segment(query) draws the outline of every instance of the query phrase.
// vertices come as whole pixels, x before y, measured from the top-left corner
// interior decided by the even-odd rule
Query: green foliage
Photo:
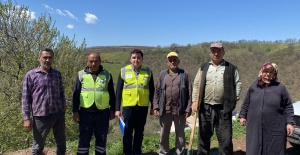
[[[233,134],[232,137],[235,138],[242,136],[244,136],[246,133],[246,126],[241,126],[238,118],[236,121],[233,121],[232,126],[233,130]]]
[[[144,147],[142,148],[143,152],[157,152],[159,147],[160,140],[159,139],[159,135],[157,134],[158,135],[146,136],[144,137],[143,144],[142,146]]]
[[[122,147],[123,143],[121,139],[120,139],[117,141],[111,142],[107,144],[107,154],[121,155],[123,154],[123,150]]]
[[[60,36],[60,33],[54,25],[54,21],[49,17],[45,15],[42,15],[36,19],[31,19],[27,12],[30,10],[25,6],[14,4],[9,0],[4,3],[1,2],[0,29],[0,70],[1,76],[0,99],[0,120],[1,124],[0,129],[0,153],[19,149],[28,148],[32,143],[32,132],[26,133],[23,128],[23,120],[21,114],[21,107],[22,85],[23,79],[26,72],[37,67],[39,64],[37,60],[38,58],[38,53],[45,47],[54,49],[55,55],[55,59],[54,68],[58,68],[62,73],[67,103],[67,110],[71,109],[72,84],[73,85],[76,73],[81,67],[84,61],[84,57],[85,41],[77,48],[75,40],[64,36]],[[71,140],[75,140],[76,126],[72,121],[72,116],[70,111],[67,111],[66,120],[67,134],[67,138]],[[54,143],[53,136],[50,134],[47,140],[47,145],[52,146]]]

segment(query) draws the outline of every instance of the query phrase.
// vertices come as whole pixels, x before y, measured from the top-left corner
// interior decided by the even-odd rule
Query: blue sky
[[[299,8],[300,4],[300,0],[216,0],[212,1],[206,0],[92,0],[80,0],[76,1],[66,0],[16,0],[17,4],[28,6],[32,14],[36,17],[46,12],[56,21],[55,25],[62,34],[72,37],[75,33],[77,43],[81,43],[86,38],[87,47],[98,46],[117,46],[122,45],[155,46],[168,46],[174,43],[183,45],[222,40],[227,41],[237,41],[242,39],[251,40],[263,40],[267,41],[284,40],[291,38],[300,39],[300,13]]]

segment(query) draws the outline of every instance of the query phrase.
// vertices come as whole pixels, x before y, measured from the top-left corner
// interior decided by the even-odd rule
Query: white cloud
[[[61,9],[56,9],[56,13],[62,16],[66,16],[67,15],[60,10]]]
[[[74,25],[70,24],[69,23],[66,27],[69,29],[74,29]]]
[[[60,9],[55,9],[46,4],[43,4],[44,7],[51,13],[55,13],[62,16],[69,16],[67,17],[77,20],[79,19],[70,12],[71,11],[65,10],[61,11]]]
[[[79,19],[72,14],[72,13],[67,10],[64,10],[64,12],[66,12],[69,17],[77,20]]]
[[[26,11],[26,14],[31,17],[29,18],[32,20],[36,19],[36,15],[35,17],[36,12],[30,11]]]
[[[26,11],[24,10],[23,9],[22,14],[25,13],[25,16],[30,18],[32,20],[36,19],[36,18],[35,14],[37,13],[29,10]]]
[[[27,11],[25,8],[18,5],[16,5],[14,6],[18,9],[14,10],[4,10],[3,13],[5,15],[13,16],[17,16],[18,19],[18,15],[19,11],[21,11],[21,15],[20,15],[22,19],[25,15],[25,18],[30,18],[30,20],[32,20],[36,19],[36,16],[34,15],[37,13],[28,9]],[[1,0],[0,1],[1,3]]]
[[[17,9],[21,11],[23,16],[24,13],[25,15],[25,16],[30,18],[32,20],[36,19],[35,12],[33,11],[28,10],[30,9],[26,10],[25,9],[23,6],[22,9],[20,5],[16,5]],[[7,13],[8,14],[14,15],[12,14],[18,13],[18,12],[16,9],[15,11],[11,10],[7,10]],[[2,13],[5,13],[6,14],[5,12]],[[0,1],[1,3],[1,0]]]
[[[97,16],[93,15],[95,14],[85,13],[85,18],[84,18],[86,23],[89,24],[95,24],[98,19]]]
[[[54,9],[51,7],[45,4],[43,4],[46,9],[49,10],[50,13],[54,13]]]

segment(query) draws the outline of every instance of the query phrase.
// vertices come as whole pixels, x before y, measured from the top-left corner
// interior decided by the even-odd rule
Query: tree
[[[178,52],[178,48],[181,46],[178,44],[174,43],[170,45],[170,50],[176,52]]]
[[[22,85],[23,78],[27,71],[37,67],[39,65],[37,60],[39,51],[45,47],[54,49],[55,55],[55,62],[54,67],[59,69],[62,72],[67,99],[68,103],[69,103],[72,90],[73,80],[75,77],[76,73],[84,64],[84,57],[85,41],[78,47],[76,47],[75,36],[72,40],[65,36],[61,36],[59,31],[54,25],[55,23],[50,16],[42,15],[36,19],[31,19],[30,12],[28,7],[16,5],[9,0],[3,3],[0,0],[0,5],[1,9],[0,14],[0,69],[1,76],[0,99],[0,120],[1,124],[0,129],[0,153],[12,150],[20,149],[29,146],[32,138],[31,134],[25,133],[23,129],[23,120],[21,114],[21,107]],[[66,125],[72,126],[71,122],[66,122]],[[69,135],[69,136],[78,138],[77,136]]]

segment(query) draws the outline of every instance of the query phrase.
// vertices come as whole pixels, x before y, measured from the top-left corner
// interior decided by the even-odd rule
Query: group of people
[[[160,72],[154,85],[152,70],[143,64],[143,52],[137,49],[133,50],[130,54],[130,64],[122,68],[118,77],[117,87],[115,92],[111,74],[101,64],[101,59],[99,53],[89,53],[87,57],[87,67],[83,70],[79,71],[76,78],[73,94],[73,120],[79,124],[79,141],[77,154],[89,154],[90,141],[93,135],[95,136],[95,155],[106,154],[106,144],[109,124],[109,120],[123,117],[125,125],[123,140],[123,155],[141,155],[145,124],[150,106],[150,113],[159,118],[159,123],[161,128],[158,155],[169,154],[169,138],[171,126],[174,122],[176,138],[175,145],[176,154],[181,155],[186,154],[185,131],[186,119],[193,112],[197,113],[199,118],[198,139],[198,155],[208,155],[210,150],[210,140],[215,130],[218,139],[220,155],[233,155],[232,130],[232,113],[240,96],[242,85],[237,67],[223,59],[225,52],[222,42],[211,43],[209,54],[211,60],[200,66],[193,83],[191,82],[189,74],[183,69],[179,67],[180,61],[178,53],[170,52],[166,57],[168,68]],[[288,92],[284,86],[278,82],[278,68],[276,64],[269,62],[264,64],[255,82],[250,86],[243,103],[240,114],[240,125],[246,125],[246,136],[247,154],[264,155],[285,154],[285,145],[286,135],[292,135],[294,131],[293,108]],[[54,53],[51,49],[46,48],[41,51],[38,58],[40,66],[28,72],[25,76],[23,84],[22,101],[22,112],[24,120],[24,128],[28,131],[33,130],[33,139],[32,154],[42,154],[46,138],[50,130],[53,130],[58,155],[66,153],[65,118],[66,104],[61,75],[59,71],[51,67],[53,61]]]

